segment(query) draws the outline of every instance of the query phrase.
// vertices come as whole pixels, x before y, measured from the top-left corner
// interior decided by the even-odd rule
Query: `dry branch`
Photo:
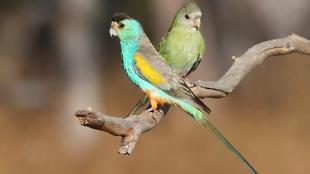
[[[226,97],[254,67],[262,63],[266,58],[274,56],[285,55],[295,53],[310,55],[310,41],[302,37],[295,34],[291,34],[284,38],[267,41],[253,46],[245,53],[239,57],[233,57],[234,62],[227,72],[217,81],[199,81],[189,84],[194,93],[201,98],[219,98]],[[147,110],[138,115],[131,115],[125,118],[115,117],[110,116],[88,109],[81,110],[76,112],[75,115],[79,120],[81,125],[107,132],[113,135],[122,137],[121,146],[119,153],[126,155],[129,155],[133,150],[138,139],[141,134],[154,128],[161,120],[169,109],[169,106],[161,106],[157,111]]]

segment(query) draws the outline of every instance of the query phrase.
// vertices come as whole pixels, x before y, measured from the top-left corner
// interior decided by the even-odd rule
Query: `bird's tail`
[[[150,103],[149,100],[149,99],[146,94],[138,101],[138,102],[134,107],[130,113],[127,115],[135,115],[140,113],[144,109],[145,105]]]
[[[178,103],[179,106],[190,115],[204,126],[210,129],[213,134],[221,141],[225,144],[227,148],[231,151],[250,169],[253,174],[258,174],[258,173],[254,168],[231,143],[227,140],[221,132],[209,121],[207,117],[205,117],[202,111],[198,108],[194,106],[186,101],[182,100],[179,100]]]

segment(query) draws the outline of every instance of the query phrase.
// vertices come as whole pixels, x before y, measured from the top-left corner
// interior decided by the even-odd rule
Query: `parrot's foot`
[[[156,110],[158,105],[157,101],[155,100],[150,99],[152,100],[150,100],[151,104],[151,108],[154,110]]]

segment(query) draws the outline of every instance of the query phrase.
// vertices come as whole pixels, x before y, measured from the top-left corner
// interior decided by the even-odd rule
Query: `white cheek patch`
[[[115,29],[111,28],[110,27],[110,32],[109,30],[110,34],[111,38],[113,36],[118,36],[117,31]]]

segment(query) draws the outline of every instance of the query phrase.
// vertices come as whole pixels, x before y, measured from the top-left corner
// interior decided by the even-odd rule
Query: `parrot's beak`
[[[198,31],[200,27],[201,23],[200,18],[197,18],[193,20],[193,28],[194,26],[197,31]]]
[[[117,31],[118,27],[119,29],[119,24],[117,22],[113,22],[112,21],[110,30],[109,33],[110,31],[110,36],[113,37],[114,36],[118,36]]]

